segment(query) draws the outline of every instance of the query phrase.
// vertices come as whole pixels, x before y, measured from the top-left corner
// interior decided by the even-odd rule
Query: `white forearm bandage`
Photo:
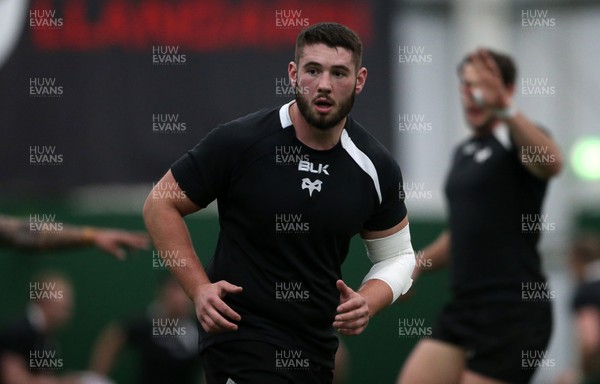
[[[406,293],[412,284],[412,274],[416,263],[414,251],[411,244],[409,227],[408,224],[403,229],[394,234],[384,238],[368,240],[363,238],[367,251],[367,255],[374,265],[364,279],[362,284],[369,280],[376,279],[382,280],[389,285],[393,293],[393,302],[402,294]]]

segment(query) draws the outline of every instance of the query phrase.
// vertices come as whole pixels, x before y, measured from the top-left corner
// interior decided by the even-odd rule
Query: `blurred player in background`
[[[460,94],[464,113],[473,136],[457,147],[445,189],[449,207],[449,229],[424,250],[423,258],[433,270],[451,262],[453,300],[444,308],[430,338],[420,341],[406,362],[398,382],[404,384],[421,384],[462,383],[467,384],[528,383],[551,336],[552,315],[537,245],[544,224],[540,214],[548,180],[559,173],[562,162],[561,153],[549,135],[525,116],[514,104],[516,68],[511,57],[480,48],[467,56],[459,66]]]
[[[581,362],[581,370],[585,377],[594,377],[596,382],[600,381],[600,240],[597,235],[588,234],[577,237],[571,249],[570,256],[571,266],[578,285],[574,296],[572,305],[575,313],[575,323],[578,339]]]
[[[297,38],[295,60],[288,65],[288,74],[296,92],[295,100],[279,108],[262,110],[214,129],[194,148],[175,163],[155,188],[167,187],[178,192],[173,199],[154,199],[150,193],[144,208],[144,218],[156,249],[163,253],[175,251],[188,262],[186,267],[171,269],[195,305],[200,325],[200,351],[208,383],[331,383],[338,340],[334,330],[345,335],[359,335],[366,327],[370,318],[410,288],[415,259],[410,240],[407,214],[403,199],[399,199],[400,169],[391,155],[368,132],[349,116],[355,97],[365,86],[367,70],[361,66],[362,44],[354,32],[337,23],[320,23],[303,30]],[[215,255],[205,270],[196,257],[183,217],[206,206],[216,198],[219,207],[220,235]],[[347,255],[351,238],[360,232],[374,265],[357,292],[347,286],[341,278],[341,265]],[[294,158],[278,162],[277,154],[293,153]]]
[[[72,316],[74,302],[72,285],[67,278],[57,272],[44,272],[34,279],[34,287],[30,289],[30,302],[24,316],[1,330],[0,335],[0,382],[4,384],[71,384],[80,383],[79,376],[74,374],[64,375],[59,375],[63,366],[60,346],[55,336],[56,332],[65,326]]]
[[[50,294],[60,294],[60,298],[41,298],[31,302],[24,317],[2,331],[0,338],[0,383],[37,383],[44,384],[61,383],[102,384],[110,382],[89,373],[82,372],[61,376],[56,375],[57,369],[45,365],[62,363],[59,346],[54,336],[55,332],[68,322],[71,316],[73,304],[73,289],[71,283],[61,274],[54,272],[40,275],[33,290],[44,296],[44,289],[50,289]],[[120,259],[124,259],[127,251],[147,248],[149,241],[148,234],[109,228],[87,227],[60,224],[59,228],[43,223],[32,223],[28,220],[0,214],[0,245],[19,249],[40,251],[89,247],[93,246]],[[30,357],[30,351],[34,351],[33,361]]]
[[[93,352],[90,370],[101,376],[109,376],[121,350],[127,346],[133,346],[140,356],[140,364],[137,370],[137,383],[143,384],[186,383],[199,383],[200,373],[198,361],[198,332],[191,302],[181,288],[178,282],[169,276],[163,280],[158,289],[156,300],[148,307],[146,313],[126,321],[109,325],[99,338]]]
[[[600,238],[594,233],[585,233],[577,236],[571,247],[569,261],[577,285],[572,303],[574,314],[574,322],[579,352],[580,366],[568,374],[563,375],[558,382],[562,384],[591,383],[600,383]]]
[[[0,245],[9,246],[20,249],[49,250],[75,248],[93,246],[122,260],[126,254],[126,250],[143,249],[147,248],[149,240],[146,234],[139,232],[134,232],[117,229],[105,228],[71,226],[67,225],[62,226],[60,230],[54,230],[44,227],[43,223],[36,223],[40,227],[31,228],[31,223],[27,220],[4,215],[0,215]]]

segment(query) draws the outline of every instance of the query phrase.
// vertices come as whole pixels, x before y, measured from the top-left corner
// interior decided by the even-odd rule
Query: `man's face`
[[[300,112],[309,124],[321,130],[327,130],[332,128],[342,121],[351,111],[354,101],[355,95],[361,92],[366,78],[366,68],[360,68],[357,72],[351,51],[342,47],[332,48],[323,44],[305,45],[297,63],[291,62],[288,69],[290,78],[296,86],[296,101]]]
[[[473,90],[474,90],[480,87],[479,76],[473,65],[467,62],[462,68],[460,76],[460,92],[463,109],[467,122],[472,129],[476,131],[480,131],[490,125],[495,119],[494,113],[490,109],[477,105],[473,96]]]
[[[69,282],[58,279],[54,281],[55,283],[55,289],[62,294],[62,298],[55,300],[43,301],[39,303],[44,313],[49,331],[52,332],[68,323],[72,316],[74,303],[73,291]]]

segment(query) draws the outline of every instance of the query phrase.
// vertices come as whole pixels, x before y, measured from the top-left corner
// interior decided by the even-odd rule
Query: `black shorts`
[[[457,302],[453,302],[445,307],[432,333],[431,337],[466,349],[466,368],[487,377],[511,383],[528,383],[538,367],[554,367],[554,360],[547,352],[547,346],[552,332],[552,313],[550,303],[531,305],[518,303],[512,304],[494,304],[472,305]]]
[[[207,384],[258,384],[290,384],[294,383],[305,384],[331,384],[333,379],[333,371],[315,363],[306,357],[301,350],[280,348],[268,343],[253,341],[233,341],[214,344],[206,348],[201,354],[201,359],[206,376]]]

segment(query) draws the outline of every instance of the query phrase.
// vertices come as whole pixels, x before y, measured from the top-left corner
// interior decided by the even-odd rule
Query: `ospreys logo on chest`
[[[329,176],[328,168],[330,164],[323,164],[319,163],[318,165],[309,161],[303,160],[298,162],[298,171],[311,173],[316,174],[321,174]],[[310,198],[315,190],[320,192],[322,187],[323,182],[319,178],[313,181],[309,178],[302,178],[301,190],[308,189],[309,194]]]

